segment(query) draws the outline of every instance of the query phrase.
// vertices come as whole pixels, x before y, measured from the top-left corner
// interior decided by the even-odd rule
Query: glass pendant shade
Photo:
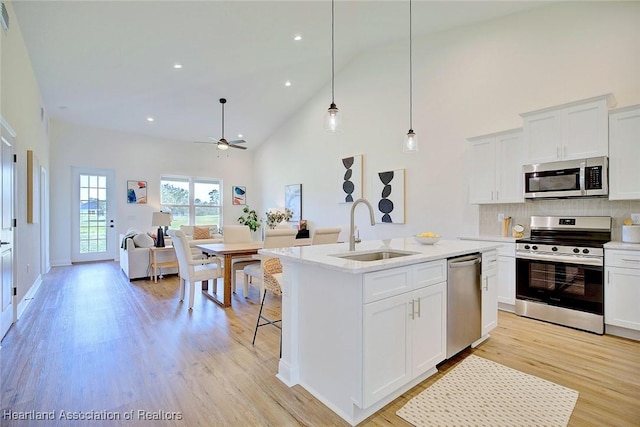
[[[336,105],[332,103],[326,113],[325,118],[325,130],[332,133],[341,132],[342,130],[341,115],[340,117],[339,111]]]
[[[417,136],[411,128],[406,135],[404,139],[403,148],[403,152],[415,152],[419,151],[419,148]]]

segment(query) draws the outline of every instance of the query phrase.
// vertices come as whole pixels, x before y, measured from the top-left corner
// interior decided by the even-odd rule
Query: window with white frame
[[[182,177],[161,177],[160,202],[162,211],[171,212],[173,217],[171,228],[177,228],[181,225],[217,225],[221,228],[222,220],[222,184],[221,180],[206,178]]]

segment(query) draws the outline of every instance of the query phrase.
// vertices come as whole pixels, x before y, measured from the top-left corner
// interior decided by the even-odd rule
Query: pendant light
[[[413,116],[413,90],[412,67],[412,1],[409,0],[409,78],[410,100],[410,123],[409,130],[404,138],[403,147],[403,152],[407,153],[411,153],[419,151],[418,140],[413,128],[412,120]]]
[[[334,0],[332,0],[331,5],[332,5],[331,18],[331,34],[332,78],[331,84],[332,100],[325,117],[325,129],[331,133],[342,132],[341,121],[341,117],[338,109],[334,101],[335,62],[334,43]]]

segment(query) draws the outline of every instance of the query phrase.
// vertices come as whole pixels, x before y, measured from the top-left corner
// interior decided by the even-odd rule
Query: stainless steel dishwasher
[[[470,345],[481,337],[481,254],[472,254],[448,259],[447,294],[447,350],[446,357],[449,358]]]

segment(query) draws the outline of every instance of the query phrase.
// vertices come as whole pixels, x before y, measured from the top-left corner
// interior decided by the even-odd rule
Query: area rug
[[[440,379],[411,400],[397,411],[397,415],[415,426],[510,426],[553,426],[563,427],[567,425],[578,398],[578,392],[548,381],[516,370],[471,354]]]

